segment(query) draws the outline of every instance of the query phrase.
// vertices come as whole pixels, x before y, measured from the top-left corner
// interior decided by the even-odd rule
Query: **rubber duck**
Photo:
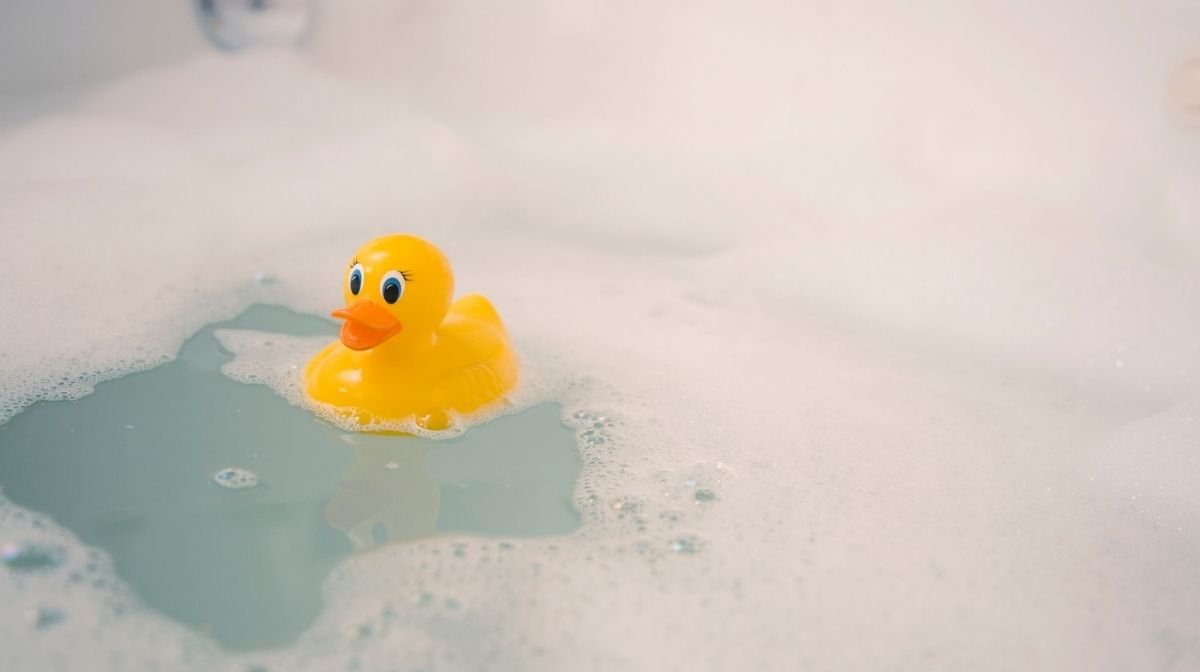
[[[393,234],[370,241],[352,256],[343,279],[345,306],[332,311],[331,316],[343,320],[339,339],[325,347],[308,363],[304,372],[306,394],[314,401],[335,407],[342,416],[362,424],[416,422],[417,426],[435,431],[449,427],[455,415],[470,414],[502,403],[518,379],[518,364],[504,325],[489,300],[475,293],[452,301],[455,280],[448,260],[436,246],[411,234]]]

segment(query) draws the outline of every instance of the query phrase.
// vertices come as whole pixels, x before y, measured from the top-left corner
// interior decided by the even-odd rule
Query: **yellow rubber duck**
[[[517,361],[501,318],[486,298],[475,293],[452,302],[454,280],[449,261],[434,245],[413,235],[397,234],[376,238],[359,249],[350,262],[344,281],[345,307],[333,311],[331,316],[344,320],[338,340],[323,348],[307,365],[304,373],[306,394],[312,399],[335,407],[345,416],[362,424],[412,421],[432,431],[449,427],[453,414],[468,414],[502,402],[518,379]]]

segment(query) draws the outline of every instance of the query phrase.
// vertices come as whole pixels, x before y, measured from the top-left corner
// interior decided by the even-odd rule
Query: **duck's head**
[[[415,341],[429,336],[441,323],[449,310],[453,293],[453,275],[449,262],[437,248],[423,239],[408,234],[394,234],[372,240],[357,251],[350,261],[343,277],[343,287],[346,306],[332,312],[332,316],[344,320],[339,338],[346,347],[356,350],[368,350],[391,340]]]

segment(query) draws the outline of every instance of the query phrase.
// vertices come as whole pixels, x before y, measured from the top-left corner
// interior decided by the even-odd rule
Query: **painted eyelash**
[[[407,282],[413,281],[413,275],[411,271],[399,271],[399,272],[403,279]],[[357,257],[356,256],[349,266],[352,268],[357,265],[358,265],[359,261]]]

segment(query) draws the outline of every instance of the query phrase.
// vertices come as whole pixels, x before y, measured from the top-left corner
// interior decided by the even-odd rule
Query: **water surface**
[[[14,503],[48,514],[87,543],[111,554],[116,571],[148,606],[207,633],[231,650],[280,646],[297,638],[321,610],[320,586],[333,566],[358,550],[449,532],[512,536],[564,534],[580,524],[570,498],[580,467],[574,432],[562,423],[560,407],[549,403],[495,421],[449,441],[347,433],[320,422],[308,411],[292,406],[265,386],[237,383],[219,371],[232,358],[213,337],[218,328],[252,329],[305,336],[335,333],[331,323],[276,307],[254,306],[236,319],[207,327],[186,342],[176,360],[160,367],[97,385],[95,393],[74,402],[38,402],[0,428],[0,490]],[[222,487],[215,476],[230,467],[254,474],[258,485],[241,488]]]

